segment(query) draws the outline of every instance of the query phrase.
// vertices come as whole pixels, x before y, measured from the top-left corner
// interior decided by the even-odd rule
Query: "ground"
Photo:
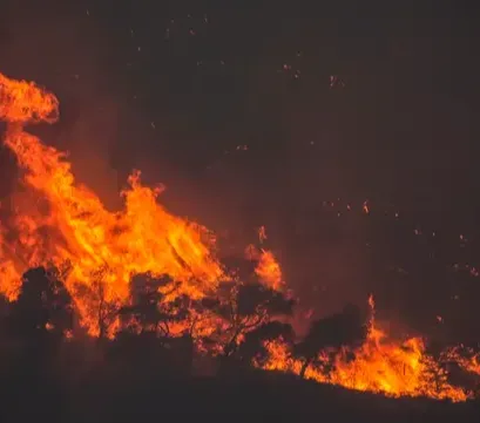
[[[391,399],[378,395],[350,391],[335,387],[301,380],[289,375],[259,372],[248,376],[231,375],[213,378],[198,378],[172,381],[149,379],[139,375],[121,383],[117,380],[88,382],[69,393],[44,384],[36,390],[30,386],[30,394],[22,392],[23,400],[15,407],[11,397],[1,410],[10,409],[7,418],[1,421],[18,423],[32,420],[84,423],[154,422],[167,419],[179,422],[206,419],[210,422],[250,421],[289,421],[296,422],[319,421],[368,423],[383,422],[395,423],[412,422],[424,423],[433,422],[480,422],[480,403],[453,404],[422,399]],[[35,399],[23,397],[31,394]]]

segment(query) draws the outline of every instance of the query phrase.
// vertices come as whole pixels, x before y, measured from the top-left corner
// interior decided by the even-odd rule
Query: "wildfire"
[[[262,250],[260,256],[259,262],[255,270],[256,273],[260,279],[265,283],[271,287],[276,290],[280,290],[283,286],[282,275],[281,269],[279,264],[272,252],[268,251]]]
[[[124,200],[124,209],[113,213],[106,209],[96,194],[76,181],[66,154],[44,144],[36,137],[24,130],[24,125],[42,122],[53,123],[59,119],[59,104],[56,97],[31,82],[11,80],[0,74],[0,118],[8,123],[4,143],[14,153],[23,172],[23,184],[30,189],[12,198],[12,216],[0,223],[0,293],[13,302],[20,292],[24,272],[31,267],[52,265],[64,271],[63,282],[73,301],[82,326],[93,336],[100,335],[99,307],[116,308],[131,303],[131,280],[134,275],[148,274],[154,277],[168,275],[172,279],[159,289],[167,302],[185,296],[194,301],[215,293],[221,282],[232,278],[215,256],[215,238],[205,227],[169,213],[157,200],[163,189],[143,186],[137,170],[128,178],[128,186],[121,194]],[[432,398],[464,401],[470,396],[467,392],[448,383],[447,374],[440,364],[427,354],[424,342],[419,338],[410,338],[403,342],[391,339],[375,323],[373,297],[369,297],[371,316],[366,341],[352,352],[344,348],[337,352],[321,351],[315,361],[306,368],[305,377],[321,382],[335,384],[356,390],[379,392],[392,396],[427,396]],[[273,252],[252,245],[247,248],[246,257],[256,263],[255,274],[267,289],[282,291],[285,286],[281,268]],[[258,365],[267,370],[279,370],[302,374],[303,360],[293,355],[287,343],[276,340],[265,343],[268,354],[267,360]],[[223,333],[228,328],[207,310],[201,320],[195,320],[197,334]],[[478,360],[462,361],[459,354],[451,352],[450,356],[468,370],[478,369]],[[179,321],[169,328],[172,333],[180,333],[187,323]],[[263,246],[268,237],[263,226],[258,230],[259,242]],[[113,336],[120,325],[118,320],[110,326],[108,335]],[[241,341],[243,336],[236,332],[231,342]],[[244,317],[243,327],[250,327],[251,321]],[[366,201],[362,207],[367,215],[370,210]],[[236,315],[235,321],[238,326],[241,319]],[[68,331],[67,338],[75,335]]]
[[[480,353],[474,351],[470,348],[463,348],[461,346],[452,348],[444,352],[443,356],[443,360],[453,362],[457,364],[461,368],[466,371],[470,373],[475,374],[480,376]]]
[[[449,399],[456,402],[467,400],[472,395],[459,387],[450,384],[447,379],[447,374],[440,364],[427,354],[423,340],[417,337],[410,338],[402,342],[390,339],[387,334],[376,326],[372,307],[372,315],[366,340],[361,346],[352,351],[343,349],[331,356],[331,351],[324,351],[320,352],[315,363],[307,368],[304,377],[320,382],[338,385],[351,389],[381,393],[391,397],[410,396],[420,396],[438,399]],[[300,374],[303,364],[302,360],[294,357],[290,352],[286,344],[279,341],[274,341],[266,345],[269,355],[268,361],[262,365],[264,369],[286,371]],[[373,300],[371,296],[368,303],[373,307]]]
[[[92,335],[98,333],[98,323],[88,298],[97,296],[101,284],[102,300],[112,304],[128,302],[129,296],[129,283],[133,274],[143,273],[158,275],[168,274],[177,282],[181,282],[180,286],[164,288],[173,295],[187,294],[192,298],[198,298],[215,289],[224,272],[213,254],[214,241],[205,227],[172,215],[156,201],[161,190],[143,186],[140,181],[140,172],[134,172],[129,179],[129,187],[122,192],[126,204],[124,210],[114,213],[107,211],[98,196],[86,187],[76,183],[71,167],[64,154],[41,143],[38,138],[24,131],[22,125],[41,121],[54,122],[58,117],[58,102],[55,96],[28,82],[11,80],[0,76],[0,117],[8,122],[5,144],[15,153],[19,164],[25,171],[24,183],[35,190],[38,199],[36,208],[15,204],[16,216],[2,228],[4,233],[16,232],[21,235],[12,239],[9,250],[4,243],[1,251],[1,274],[0,291],[12,300],[18,295],[22,273],[30,267],[51,262],[58,267],[69,265],[71,269],[65,281],[66,287],[74,300],[82,322]]]
[[[285,284],[284,283],[281,268],[273,252],[265,249],[258,249],[252,244],[245,249],[245,255],[248,260],[256,262],[255,273],[261,282],[267,286],[275,290],[282,290]],[[264,228],[263,231],[258,233],[265,235],[265,238],[259,237],[261,244],[266,237]]]

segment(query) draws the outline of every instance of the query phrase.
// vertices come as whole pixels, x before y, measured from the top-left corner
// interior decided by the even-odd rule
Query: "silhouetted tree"
[[[27,271],[22,278],[22,287],[17,301],[11,303],[7,323],[7,328],[14,347],[13,354],[9,358],[9,371],[14,382],[11,387],[13,392],[20,390],[27,395],[33,394],[36,386],[49,386],[53,396],[56,363],[55,360],[58,356],[60,343],[66,331],[72,329],[73,312],[70,297],[64,286],[58,278],[58,272],[54,269],[46,270],[45,268],[39,267]]]
[[[246,333],[243,340],[240,344],[238,353],[242,361],[246,364],[251,364],[254,359],[257,364],[262,365],[268,358],[268,352],[266,348],[267,343],[280,338],[291,343],[294,337],[293,327],[290,324],[277,321],[269,321]]]
[[[85,298],[84,305],[89,308],[86,313],[90,316],[95,316],[95,322],[98,329],[98,341],[101,342],[106,338],[112,325],[118,317],[120,305],[109,296],[109,291],[106,277],[109,271],[108,266],[101,266],[90,273],[90,285],[78,285],[77,290],[78,296]]]
[[[347,305],[341,312],[313,322],[308,333],[302,342],[296,345],[294,353],[303,358],[304,362],[300,374],[303,378],[308,367],[313,361],[321,350],[326,349],[332,349],[337,350],[342,347],[347,346],[353,346],[361,342],[365,339],[367,332],[367,327],[357,306],[351,305]]]
[[[181,295],[170,301],[165,301],[166,294],[160,291],[161,288],[172,284],[172,280],[169,276],[165,275],[159,278],[155,278],[148,275],[136,275],[132,280],[131,285],[132,297],[133,299],[132,304],[124,307],[120,310],[120,314],[126,323],[134,324],[135,327],[140,329],[141,334],[148,332],[160,335],[166,337],[170,337],[170,324],[185,320],[189,314],[190,299],[186,295]]]
[[[169,276],[154,277],[149,274],[141,274],[133,277],[131,281],[131,304],[122,307],[118,312],[124,329],[117,335],[111,346],[110,357],[115,357],[123,362],[127,361],[129,369],[135,369],[136,372],[148,375],[168,373],[174,375],[190,374],[190,367],[193,357],[193,341],[190,335],[188,325],[185,326],[185,331],[181,334],[177,328],[171,328],[175,324],[181,322],[189,322],[191,301],[184,294],[170,300],[169,294],[173,294],[178,285]]]
[[[139,328],[141,333],[148,332],[152,332],[157,333],[162,318],[162,314],[159,308],[159,304],[164,296],[158,291],[163,282],[159,279],[150,278],[148,275],[136,275],[131,282],[132,304],[121,308],[120,313],[123,319],[127,320],[126,324],[134,324]]]
[[[23,276],[21,292],[17,300],[12,303],[9,316],[9,327],[13,336],[31,340],[39,339],[47,335],[59,337],[64,335],[66,331],[72,329],[73,317],[73,311],[71,297],[58,277],[58,272],[55,268],[47,270],[42,267],[28,270]]]
[[[215,299],[206,299],[203,303],[205,307],[214,311],[227,325],[218,330],[222,333],[216,333],[217,340],[223,344],[223,353],[226,358],[237,352],[239,345],[239,338],[247,333],[260,328],[264,326],[267,333],[269,326],[267,324],[277,317],[291,315],[293,309],[294,301],[288,298],[282,293],[266,287],[258,283],[249,284],[229,283],[224,283],[219,290],[219,297]]]
[[[60,344],[66,332],[72,330],[73,311],[70,297],[62,282],[62,275],[59,269],[38,267],[29,270],[22,276],[22,286],[18,299],[10,304],[7,317],[7,329],[11,340],[12,352],[8,358],[8,372],[5,376],[10,378],[6,383],[9,389],[2,396],[5,404],[20,402],[27,405],[22,409],[33,411],[43,416],[48,409],[49,421],[59,421],[64,409],[65,400],[58,371],[58,359],[60,351]],[[5,418],[9,421],[24,421],[17,416],[18,404],[15,408],[15,418]],[[51,398],[56,398],[52,404]],[[54,403],[56,407],[50,407]]]

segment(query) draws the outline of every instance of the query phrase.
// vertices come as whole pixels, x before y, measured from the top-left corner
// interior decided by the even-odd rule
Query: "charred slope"
[[[313,418],[324,421],[345,422],[417,422],[421,423],[464,422],[480,422],[480,408],[478,403],[453,404],[423,399],[392,399],[377,395],[346,390],[341,388],[302,380],[294,376],[269,372],[256,371],[248,374],[223,376],[215,378],[199,378],[166,382],[157,380],[124,382],[115,386],[96,384],[84,387],[74,394],[62,421],[81,422],[144,422],[169,418],[179,421],[190,421],[201,416],[208,417],[210,421],[257,421],[262,422],[272,420],[303,422],[309,421]]]
[[[33,378],[26,368],[24,375],[18,374],[13,379],[3,378],[0,396],[0,421],[20,423],[36,420],[66,423],[114,423],[125,422],[140,423],[166,420],[180,422],[205,417],[209,422],[250,421],[281,421],[304,422],[319,421],[368,423],[385,422],[399,423],[410,422],[427,423],[480,422],[480,405],[476,402],[455,404],[424,399],[413,399],[409,398],[393,399],[377,395],[346,390],[338,387],[303,380],[291,375],[260,371],[242,371],[216,377],[200,378],[159,376],[156,372],[147,373],[126,369],[121,376],[100,369],[83,378],[83,382],[68,385],[52,382],[51,378],[39,376]]]

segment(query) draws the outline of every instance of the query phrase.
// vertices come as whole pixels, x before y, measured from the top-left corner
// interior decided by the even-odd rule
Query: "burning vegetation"
[[[247,246],[244,260],[238,268],[227,267],[218,260],[214,234],[200,224],[172,215],[157,200],[163,189],[142,186],[139,171],[133,172],[123,193],[125,209],[115,212],[108,211],[94,192],[75,181],[66,154],[46,145],[23,128],[27,125],[43,122],[53,123],[59,119],[59,103],[55,96],[30,82],[12,80],[0,74],[0,118],[8,124],[3,142],[14,154],[23,173],[23,190],[11,198],[8,216],[0,221],[0,291],[7,301],[6,325],[13,339],[29,343],[47,339],[66,345],[93,339],[101,340],[102,348],[119,349],[131,352],[145,345],[145,350],[156,351],[152,344],[177,352],[176,344],[195,357],[213,357],[220,363],[233,362],[243,366],[293,373],[301,377],[361,391],[370,391],[394,397],[415,396],[464,401],[476,395],[475,386],[461,386],[452,382],[448,370],[452,363],[467,373],[479,376],[478,354],[457,346],[437,354],[429,352],[426,341],[420,338],[392,339],[375,320],[374,299],[370,296],[368,313],[364,316],[356,306],[348,306],[340,313],[312,322],[309,334],[299,340],[289,323],[295,307],[295,302],[283,279],[281,268],[274,254],[265,247],[267,237],[265,227],[260,228],[258,245]],[[159,353],[157,361],[168,360]]]

